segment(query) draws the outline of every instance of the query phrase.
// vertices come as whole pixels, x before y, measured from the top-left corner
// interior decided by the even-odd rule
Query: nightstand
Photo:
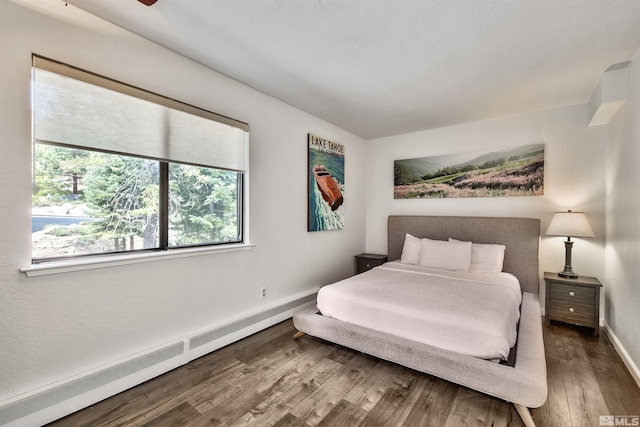
[[[545,305],[545,326],[549,325],[551,319],[571,324],[585,326],[593,328],[595,337],[599,335],[599,323],[600,289],[602,285],[596,277],[581,276],[576,279],[561,278],[557,273],[544,272],[544,278],[546,286]]]
[[[364,253],[355,256],[356,264],[356,275],[369,270],[377,266],[381,265],[387,261],[387,255],[372,254]]]

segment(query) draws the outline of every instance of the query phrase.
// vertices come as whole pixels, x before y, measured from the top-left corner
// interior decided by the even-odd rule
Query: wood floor
[[[289,320],[201,358],[159,377],[55,422],[49,426],[224,426],[228,425],[333,426],[522,426],[522,421],[510,404],[416,371],[307,336],[293,341],[294,327]],[[548,374],[549,396],[546,405],[530,411],[538,426],[599,426],[599,415],[640,415],[640,390],[604,334],[598,338],[590,337],[582,329],[553,323],[544,329]]]

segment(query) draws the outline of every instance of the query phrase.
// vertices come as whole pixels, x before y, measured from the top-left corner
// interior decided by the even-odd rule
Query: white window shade
[[[168,158],[191,163],[202,163],[202,159],[206,159],[210,166],[237,171],[245,171],[245,132],[234,127],[177,110],[171,109],[169,113],[169,130]],[[196,145],[192,141],[197,141]]]
[[[34,56],[34,136],[37,142],[58,144],[156,159],[218,168],[242,172],[245,168],[245,144],[248,125],[189,105],[61,64]]]

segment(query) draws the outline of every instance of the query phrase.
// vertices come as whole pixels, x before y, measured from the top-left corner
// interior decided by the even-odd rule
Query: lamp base
[[[561,272],[559,272],[557,273],[559,277],[561,277],[571,279],[576,279],[579,277],[569,266],[569,269],[565,268],[566,269]]]
[[[565,242],[565,259],[564,270],[557,275],[560,277],[571,279],[577,279],[578,275],[572,270],[571,261],[571,254],[572,250],[573,242],[570,241],[570,237],[569,236]]]

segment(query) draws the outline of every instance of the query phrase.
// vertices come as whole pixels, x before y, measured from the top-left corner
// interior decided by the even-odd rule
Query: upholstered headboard
[[[400,259],[406,232],[416,237],[446,240],[450,237],[455,239],[490,244],[501,244],[506,246],[503,271],[513,274],[519,279],[522,290],[538,294],[539,290],[540,276],[538,264],[538,254],[540,230],[540,219],[522,218],[488,217],[430,216],[388,216],[388,260]]]

